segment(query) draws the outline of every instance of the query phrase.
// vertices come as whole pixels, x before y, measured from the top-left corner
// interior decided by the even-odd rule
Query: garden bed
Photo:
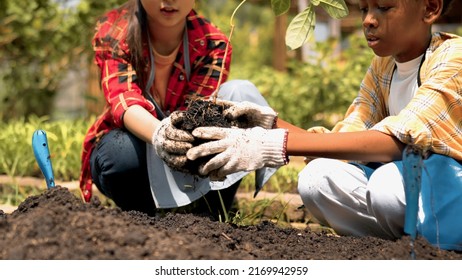
[[[206,215],[174,213],[150,217],[138,212],[124,212],[114,208],[104,207],[96,196],[91,203],[85,203],[66,188],[59,186],[48,190],[39,195],[29,197],[12,213],[0,212],[0,259],[117,259],[130,260],[153,259],[240,259],[258,259],[262,260],[281,259],[285,260],[296,259],[334,260],[360,259],[364,260],[391,259],[409,259],[411,250],[409,238],[392,241],[369,237],[339,237],[328,231],[313,231],[307,229],[283,228],[268,221],[264,221],[254,226],[242,226],[216,221]],[[415,243],[416,259],[438,259],[443,260],[462,259],[462,254],[440,250],[430,245],[423,239],[418,239]]]

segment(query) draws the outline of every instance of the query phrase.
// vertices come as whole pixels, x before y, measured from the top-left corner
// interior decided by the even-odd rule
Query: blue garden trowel
[[[32,147],[34,152],[35,158],[45,178],[48,189],[55,187],[55,183],[51,159],[49,150],[47,137],[45,131],[41,130],[37,130],[33,133],[32,140]]]
[[[414,242],[417,236],[417,230],[419,206],[419,198],[421,187],[423,164],[423,152],[411,146],[407,146],[403,152],[403,175],[405,191],[405,198],[406,202],[404,232],[411,236],[411,258],[415,260]]]

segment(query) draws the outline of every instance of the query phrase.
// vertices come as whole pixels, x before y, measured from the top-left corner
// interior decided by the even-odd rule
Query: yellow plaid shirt
[[[372,62],[360,87],[359,93],[347,111],[344,120],[335,125],[331,132],[345,132],[371,130],[376,130],[395,137],[405,144],[414,145],[423,150],[449,156],[457,160],[462,160],[462,38],[452,34],[439,32],[433,34],[430,45],[426,52],[425,59],[420,71],[421,85],[409,104],[396,116],[390,116],[388,100],[395,63],[393,57],[375,57]],[[317,127],[309,130],[313,132],[329,132],[324,128]]]

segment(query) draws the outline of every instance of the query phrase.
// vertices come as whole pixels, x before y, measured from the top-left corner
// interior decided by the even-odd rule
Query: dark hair
[[[451,10],[451,4],[453,4],[453,0],[443,0],[443,6],[441,14],[442,16],[446,14],[447,12]]]
[[[120,33],[120,35],[117,30],[113,30],[110,32],[117,32],[119,35],[117,39],[113,41],[113,51],[117,54],[120,50],[120,45],[118,45],[124,41],[127,43],[129,52],[126,58],[130,63],[136,73],[136,82],[145,95],[146,77],[146,68],[148,64],[143,55],[144,51],[144,47],[147,39],[147,29],[146,12],[143,7],[140,0],[129,0],[118,8],[118,11],[127,10],[127,12],[123,18],[127,20],[128,24],[127,29],[124,33]],[[117,19],[122,21],[122,18]]]
[[[130,61],[133,66],[137,76],[137,83],[140,87],[144,95],[145,85],[147,80],[146,75],[146,71],[147,63],[143,56],[144,45],[147,39],[147,20],[146,12],[143,7],[140,0],[132,0],[131,2],[132,4],[129,10],[129,21],[127,33],[127,43],[129,47],[130,55]]]

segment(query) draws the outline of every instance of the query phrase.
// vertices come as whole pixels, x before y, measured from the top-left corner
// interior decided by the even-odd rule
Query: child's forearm
[[[297,156],[325,157],[348,160],[353,160],[371,162],[387,162],[401,159],[402,151],[405,145],[393,137],[377,131],[350,132],[342,133],[310,133],[306,132],[290,132],[288,136],[287,149],[287,154]]]
[[[123,119],[124,117],[124,124],[127,129],[136,136],[146,142],[151,143],[152,135],[156,127],[160,121],[157,119],[142,107],[137,105],[128,108],[125,113]]]

